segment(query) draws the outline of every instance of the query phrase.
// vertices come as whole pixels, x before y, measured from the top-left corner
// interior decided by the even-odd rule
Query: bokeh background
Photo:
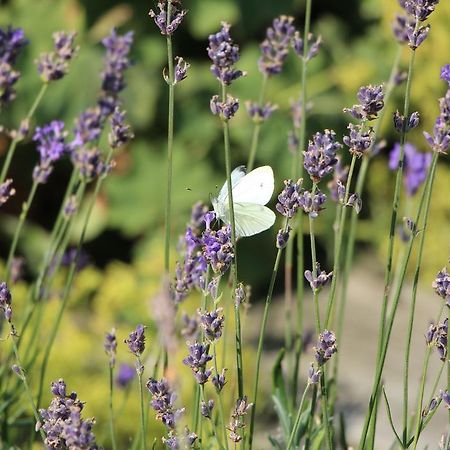
[[[41,84],[33,62],[40,52],[50,50],[52,32],[60,30],[76,30],[81,52],[71,65],[70,75],[50,88],[35,117],[36,125],[58,118],[71,128],[74,118],[94,102],[99,88],[103,49],[99,42],[115,26],[121,32],[133,30],[136,37],[132,52],[134,64],[128,71],[124,105],[137,138],[116,156],[117,165],[107,179],[92,216],[84,248],[90,264],[78,274],[71,304],[52,356],[48,381],[62,376],[86,403],[86,414],[96,416],[98,433],[107,448],[107,360],[102,348],[104,333],[115,325],[120,340],[141,320],[149,325],[149,346],[158,339],[155,322],[155,298],[160,288],[163,258],[167,89],[161,75],[166,62],[165,40],[147,14],[157,4],[148,1],[30,0],[0,1],[0,24],[23,27],[30,43],[18,62],[22,77],[18,85],[18,96],[10,108],[2,113],[1,124],[12,128],[23,118]],[[173,251],[189,216],[191,206],[198,200],[208,201],[225,180],[221,128],[209,109],[209,98],[218,91],[218,84],[210,73],[206,51],[208,34],[218,30],[223,19],[233,24],[232,35],[241,48],[239,67],[248,74],[232,86],[232,94],[240,99],[242,106],[231,125],[233,166],[246,163],[253,128],[242,102],[257,99],[262,78],[257,68],[259,46],[272,19],[279,14],[294,15],[297,28],[302,30],[304,2],[300,0],[185,0],[182,5],[190,11],[174,37],[175,52],[191,64],[188,78],[176,87]],[[356,91],[362,85],[386,82],[398,47],[391,33],[391,20],[400,7],[392,0],[348,0],[343,2],[313,1],[312,31],[323,36],[322,52],[310,64],[308,89],[313,105],[308,121],[308,134],[331,127],[342,137],[349,119],[341,109],[354,104]],[[397,88],[393,96],[380,134],[388,143],[370,167],[358,234],[358,257],[366,269],[355,286],[365,284],[364,275],[377,277],[382,273],[394,179],[387,166],[388,154],[397,138],[391,123],[392,112],[403,104],[403,88]],[[428,151],[421,131],[431,129],[438,110],[437,98],[443,94],[445,87],[439,79],[439,68],[450,60],[450,3],[441,1],[431,18],[431,34],[418,52],[412,92],[412,109],[421,111],[421,126],[407,136],[420,150]],[[292,126],[289,111],[290,102],[299,98],[300,61],[291,54],[282,74],[269,80],[267,98],[280,108],[263,128],[256,165],[270,164],[274,170],[278,188],[289,175],[292,157],[287,148],[287,135]],[[14,296],[19,305],[44,248],[70,173],[69,161],[58,164],[48,184],[40,188],[18,250],[26,260],[26,279],[14,287]],[[447,262],[449,229],[448,162],[442,157],[436,181],[422,281],[426,292],[434,274]],[[254,310],[258,315],[258,304],[265,291],[274,257],[274,229],[240,243],[240,278],[252,286]],[[21,206],[31,187],[31,173],[38,156],[31,142],[18,148],[11,170],[17,192],[0,214],[0,252],[5,257]],[[134,437],[137,409],[136,385],[118,393],[123,413],[118,416],[121,440],[124,444]],[[319,259],[329,267],[332,256],[334,215],[331,207],[317,223]],[[192,391],[189,370],[181,366],[173,375],[187,405]],[[401,203],[404,216],[413,209],[416,198]],[[119,362],[133,363],[123,345],[119,352]],[[254,337],[248,330],[248,360],[250,364]],[[6,153],[8,140],[0,136],[0,156]],[[59,305],[54,298],[48,310],[49,321]],[[282,344],[274,332],[269,349]],[[273,329],[284,327],[279,313]],[[187,308],[195,309],[195,297],[188,302]],[[74,226],[74,244],[81,229]],[[282,274],[276,292],[282,294]],[[261,448],[268,444],[263,434]],[[185,349],[181,343],[179,360]],[[153,422],[151,430],[160,430]]]

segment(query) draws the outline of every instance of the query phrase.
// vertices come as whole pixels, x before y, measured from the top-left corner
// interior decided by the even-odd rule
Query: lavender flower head
[[[158,27],[162,35],[172,35],[182,22],[183,19],[187,12],[186,10],[179,10],[174,2],[171,3],[170,18],[168,15],[167,6],[169,2],[160,1],[158,3],[159,13],[155,13],[152,9],[149,12],[149,16],[152,17],[155,23]]]
[[[236,443],[242,441],[242,436],[239,431],[245,427],[245,422],[244,418],[248,411],[252,408],[253,404],[248,402],[247,397],[245,396],[237,400],[235,407],[232,413],[232,417],[230,422],[227,428],[229,431],[229,436],[232,441]]]
[[[38,71],[43,81],[47,83],[61,79],[68,73],[69,63],[73,58],[77,52],[78,48],[73,44],[77,33],[60,31],[53,33],[54,48],[53,52],[41,54],[37,61],[37,65]]]
[[[278,106],[267,102],[264,106],[259,104],[260,103],[247,101],[245,104],[247,109],[248,114],[254,123],[259,124],[264,122],[269,119],[272,114],[278,107]]]
[[[413,196],[417,192],[421,185],[425,182],[430,164],[431,164],[432,154],[428,152],[429,153],[418,152],[416,148],[411,144],[407,142],[404,146],[404,183],[406,191],[409,196]],[[396,143],[390,153],[389,164],[389,168],[395,171],[398,167],[400,155],[400,144]]]
[[[445,361],[447,356],[448,325],[448,317],[444,322],[436,324],[438,325],[431,324],[427,331],[425,335],[427,345],[436,347],[438,351],[439,356],[442,361]]]
[[[128,339],[123,340],[128,346],[130,351],[137,357],[141,356],[145,349],[145,326],[141,324],[138,324],[135,331],[131,332]]]
[[[62,157],[63,154],[68,151],[69,148],[65,141],[67,133],[64,128],[64,122],[57,120],[55,120],[42,127],[36,127],[35,133],[33,137],[33,141],[37,142],[37,149],[40,154],[40,163],[34,168],[33,177],[38,183],[45,183],[53,169],[53,163]]]
[[[226,370],[224,367],[219,375],[219,372],[212,376],[211,380],[212,384],[216,387],[217,392],[221,392],[224,387],[226,383]]]
[[[112,162],[106,162],[103,158],[102,153],[99,148],[93,147],[95,148],[83,148],[78,151],[72,152],[71,157],[73,164],[78,170],[81,178],[89,182],[98,177],[106,176],[115,164]]]
[[[209,35],[209,45],[207,49],[209,58],[212,60],[211,71],[214,76],[224,85],[230,85],[235,80],[246,74],[239,70],[233,68],[233,66],[239,59],[239,47],[233,43],[229,32],[230,30],[230,26],[227,22],[222,22],[222,28],[218,33]]]
[[[441,69],[441,71],[440,78],[445,81],[450,85],[450,64],[445,64]]]
[[[315,353],[315,357],[319,367],[324,365],[332,356],[337,351],[336,340],[335,334],[332,331],[324,330],[319,336],[317,344],[314,348]]]
[[[216,231],[209,228],[209,227],[204,231],[202,239],[202,246],[203,254],[207,261],[211,266],[214,273],[223,275],[229,269],[234,257],[234,251],[231,239],[231,228],[229,224]]]
[[[333,272],[328,273],[320,270],[320,264],[316,262],[316,271],[315,275],[311,270],[307,270],[303,273],[307,281],[308,281],[313,292],[319,292],[323,287],[327,285],[332,278]]]
[[[439,0],[401,0],[400,4],[407,12],[409,14],[415,18],[420,21],[425,21],[429,16],[434,11],[436,6],[439,2]]]
[[[7,202],[11,196],[15,195],[16,191],[12,186],[13,179],[8,179],[1,184],[0,185],[0,206],[1,206]]]
[[[73,130],[74,138],[70,145],[71,152],[85,147],[89,144],[99,139],[104,126],[103,116],[100,108],[98,106],[93,108],[89,108],[84,111],[80,115],[75,121],[75,126]]]
[[[235,98],[228,94],[227,93],[227,97],[226,101],[220,101],[218,94],[211,97],[210,103],[210,107],[211,111],[214,115],[218,115],[221,119],[226,121],[231,119],[235,115],[239,108],[239,100]]]
[[[109,143],[111,148],[115,149],[123,146],[127,144],[134,136],[129,125],[125,123],[125,119],[126,111],[120,111],[119,108],[116,108],[110,119],[111,123],[111,131],[109,135]]]
[[[415,50],[424,42],[428,35],[430,29],[430,25],[423,26],[423,25],[416,27],[417,21],[416,19],[410,16],[406,15],[401,15],[397,14],[392,27],[394,35],[398,42],[402,44],[406,44],[413,50]]]
[[[213,311],[200,313],[200,321],[205,333],[205,337],[212,342],[219,339],[221,337],[224,320],[224,317],[222,313],[223,309],[219,308]]]
[[[366,86],[363,86],[358,90],[357,97],[360,103],[350,108],[344,108],[344,112],[347,112],[352,115],[355,119],[362,120],[373,120],[378,116],[378,112],[384,107],[384,97],[383,86],[381,85],[374,86],[370,85]]]
[[[318,188],[314,192],[310,191],[303,190],[299,197],[299,205],[303,210],[307,214],[313,219],[318,217],[319,212],[323,210],[323,205],[325,202],[327,197]]]
[[[288,242],[290,235],[291,228],[289,225],[284,229],[280,229],[277,234],[276,239],[276,248],[281,249],[285,248]]]
[[[261,43],[260,47],[262,55],[258,62],[260,72],[267,76],[275,75],[280,73],[288,55],[290,42],[295,32],[295,28],[292,24],[295,18],[283,15],[274,19],[271,27],[268,28],[266,34],[266,39]]]
[[[175,430],[178,420],[184,412],[184,409],[175,409],[174,404],[177,397],[175,393],[171,391],[168,383],[166,379],[157,380],[153,378],[149,378],[146,386],[152,396],[152,399],[150,403],[156,414],[156,418],[161,421],[169,431]]]
[[[367,128],[360,124],[357,125],[353,124],[349,124],[347,128],[350,130],[349,135],[344,136],[343,141],[345,145],[349,147],[350,153],[359,157],[360,157],[367,153],[371,148],[374,141],[373,129],[371,127]]]
[[[119,368],[115,381],[118,387],[124,389],[131,383],[134,378],[136,374],[136,372],[135,368],[130,365],[122,363],[119,367]]]
[[[12,298],[11,293],[7,284],[7,283],[3,282],[1,283],[0,284],[0,309],[3,311],[5,319],[9,322],[11,322],[12,316],[12,310],[11,306]]]
[[[447,305],[450,309],[450,276],[445,266],[441,271],[439,271],[435,279],[432,284],[433,289],[435,290],[436,294],[443,298],[446,302]]]
[[[13,69],[11,65],[5,62],[0,62],[0,107],[3,107],[7,104],[13,101],[16,97],[16,92],[13,86],[18,81],[20,77],[20,73]]]
[[[278,196],[278,201],[276,205],[277,211],[282,215],[288,218],[292,218],[296,213],[299,207],[299,196],[302,191],[302,186],[303,180],[299,179],[296,183],[291,180],[285,180],[284,183],[285,186],[281,193]]]
[[[334,172],[333,173],[333,179],[326,184],[330,192],[330,198],[334,201],[338,202],[343,202],[345,195],[346,190],[345,185],[347,181],[349,169],[348,165],[343,167],[341,158],[337,157],[338,162],[336,163]]]
[[[115,329],[113,328],[110,332],[106,333],[104,344],[104,348],[106,353],[109,357],[109,363],[110,367],[114,367],[117,349],[117,342]]]
[[[50,449],[78,449],[93,450],[98,448],[95,444],[95,436],[92,430],[95,421],[92,419],[84,419],[80,416],[85,404],[77,398],[77,394],[73,392],[69,395],[66,394],[66,383],[61,379],[56,382],[52,383],[51,391],[54,396],[48,408],[38,410],[44,422],[40,425],[46,436],[44,444]]]
[[[212,371],[206,368],[206,364],[214,358],[209,354],[209,344],[204,344],[197,342],[189,345],[189,355],[183,359],[183,363],[192,369],[197,382],[200,384],[205,384],[208,380],[211,375]]]
[[[312,33],[309,33],[307,39],[307,48],[306,61],[308,61],[317,55],[319,51],[320,47],[322,43],[322,39],[320,35],[316,40]],[[296,32],[292,41],[292,46],[295,52],[299,57],[303,59],[304,55],[304,39],[300,37],[300,33]]]
[[[336,141],[336,133],[332,130],[325,130],[324,133],[317,132],[309,142],[307,151],[303,152],[304,156],[304,166],[314,183],[317,183],[328,174],[332,173],[337,162],[336,153],[338,149],[342,148],[342,144]]]

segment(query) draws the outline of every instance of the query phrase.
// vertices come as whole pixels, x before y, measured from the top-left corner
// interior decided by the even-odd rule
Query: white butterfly
[[[272,168],[269,166],[264,166],[257,168],[246,174],[245,166],[238,166],[231,174],[231,179],[235,219],[235,227],[237,237],[244,237],[251,236],[266,230],[274,224],[275,220],[275,213],[268,208],[264,206],[268,203],[272,196],[274,188],[274,177]],[[213,207],[217,217],[227,224],[230,224],[230,220],[227,182],[225,182],[217,197],[212,199]]]

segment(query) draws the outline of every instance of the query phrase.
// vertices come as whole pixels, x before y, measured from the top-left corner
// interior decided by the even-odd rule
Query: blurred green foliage
[[[87,235],[94,264],[104,245],[101,236],[112,229],[121,245],[108,241],[108,256],[129,262],[110,261],[101,269],[92,267],[82,272],[77,278],[70,310],[53,353],[47,382],[62,376],[87,404],[85,414],[97,417],[99,434],[107,445],[107,363],[102,346],[104,333],[113,326],[117,327],[120,340],[140,321],[154,318],[154,307],[149,300],[159,291],[162,262],[162,235],[164,213],[167,89],[161,75],[166,59],[165,41],[147,15],[147,9],[155,5],[135,0],[100,2],[84,0],[10,0],[0,7],[0,23],[23,27],[31,43],[19,61],[22,77],[18,85],[18,98],[0,120],[7,126],[15,126],[24,115],[40,85],[34,62],[39,53],[51,49],[51,32],[62,29],[77,30],[80,50],[68,77],[52,86],[37,113],[37,125],[59,117],[70,124],[82,110],[93,103],[100,85],[99,73],[103,54],[99,41],[114,25],[122,31],[135,29],[134,65],[129,71],[124,102],[136,135],[136,140],[116,157],[117,166],[105,183],[105,188],[97,203]],[[241,45],[240,69],[247,71],[247,76],[233,85],[233,94],[241,100],[241,109],[230,125],[234,166],[246,163],[253,126],[245,111],[244,100],[258,98],[261,76],[257,69],[258,45],[273,17],[282,13],[295,15],[297,28],[303,27],[303,1],[221,0],[184,0],[189,15],[173,39],[176,52],[191,63],[189,77],[176,88],[174,183],[174,236],[181,232],[188,219],[191,205],[199,199],[206,201],[224,181],[222,137],[220,123],[209,112],[209,98],[220,89],[210,73],[206,51],[207,35],[219,28],[221,19],[232,22],[234,39]],[[397,48],[390,29],[393,16],[399,8],[390,0],[373,0],[340,2],[314,1],[312,31],[323,36],[323,49],[309,67],[308,94],[314,104],[308,123],[308,135],[325,128],[334,128],[341,137],[349,120],[341,109],[354,103],[356,91],[361,85],[382,83],[387,79]],[[423,150],[427,150],[421,130],[431,129],[438,110],[437,98],[443,94],[444,86],[439,79],[439,70],[450,53],[448,26],[450,22],[450,2],[441,2],[431,19],[432,29],[429,37],[418,52],[412,92],[412,108],[421,112],[421,127],[410,134],[409,139]],[[287,134],[290,128],[289,104],[299,96],[300,62],[291,54],[283,74],[269,80],[267,98],[281,107],[263,129],[256,163],[273,165],[278,189],[291,171],[291,156],[287,149]],[[388,216],[393,189],[392,174],[388,171],[386,153],[373,160],[364,201],[364,213],[359,230],[359,238],[381,254],[386,250]],[[65,188],[67,168],[61,165],[50,180],[51,188],[43,190],[19,249],[27,258],[31,272],[45,244],[48,226],[53,222],[47,205],[56,205]],[[437,176],[423,276],[427,283],[447,259],[447,249],[436,236],[448,225],[450,202],[446,187],[449,174],[448,165],[442,160]],[[265,289],[270,269],[275,228],[242,244],[242,279]],[[37,156],[31,145],[24,145],[18,151],[11,171],[18,184],[18,193],[2,216],[1,230],[5,242],[15,226],[14,215],[18,211],[29,186],[32,165]],[[126,400],[121,393],[116,401],[119,406],[124,401],[123,417],[118,417],[122,442],[134,436],[138,396],[133,394]],[[327,256],[332,245],[332,225],[334,218],[330,207],[318,227],[320,250]],[[393,110],[402,107],[403,88],[395,92],[381,131],[390,148],[396,139],[390,119]],[[187,383],[178,385],[185,403],[189,404],[193,386]],[[173,380],[189,379],[189,370],[180,365],[172,376]],[[21,284],[14,288],[14,298],[24,303],[26,286]],[[119,361],[133,362],[124,346],[120,346]],[[56,311],[57,300],[52,299],[46,312],[49,321]],[[149,346],[157,339],[154,323],[150,328]],[[5,152],[5,141],[0,141],[0,154]],[[152,422],[152,434],[162,430]],[[403,203],[404,216],[412,205]],[[79,226],[74,228],[74,240],[79,235]],[[259,264],[258,271],[253,269],[256,260]]]

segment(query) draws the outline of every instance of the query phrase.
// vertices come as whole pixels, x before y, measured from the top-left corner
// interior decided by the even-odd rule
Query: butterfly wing
[[[231,184],[233,189],[240,181],[240,180],[246,176],[246,171],[245,166],[239,166],[233,170],[231,174]],[[226,181],[220,190],[217,198],[218,203],[228,202],[228,185]]]
[[[235,222],[235,226],[237,237],[246,237],[254,235],[269,229],[275,223],[275,216],[274,212],[265,206],[253,203],[234,203]],[[228,219],[226,223],[230,223]]]
[[[272,196],[274,188],[274,177],[272,168],[269,166],[262,166],[239,178],[235,184],[233,182],[233,202],[238,203],[247,203],[251,204],[264,205],[268,203]]]

